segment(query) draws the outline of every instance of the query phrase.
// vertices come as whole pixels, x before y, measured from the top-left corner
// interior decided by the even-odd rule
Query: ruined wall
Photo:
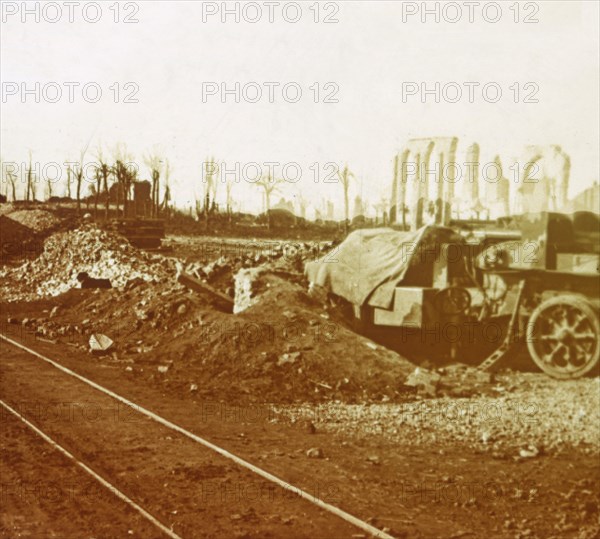
[[[462,158],[457,159],[458,137],[434,137],[409,140],[401,152],[395,156],[393,178],[390,202],[390,220],[392,224],[404,226],[413,230],[427,223],[448,224],[451,219],[493,219],[515,213],[550,211],[559,211],[567,206],[567,199],[570,169],[570,158],[559,145],[528,146],[523,154],[509,167],[511,171],[507,176],[498,155],[490,162],[482,164],[480,146],[476,141],[467,147]]]
[[[500,156],[496,155],[494,159],[495,168],[497,175],[495,178],[489,177],[485,182],[485,204],[489,209],[489,213],[491,218],[507,216],[510,214],[510,181],[505,175]]]
[[[519,213],[547,211],[557,211],[566,206],[568,202],[568,191],[570,172],[570,157],[557,145],[542,146],[532,145],[527,146],[521,160],[521,171],[515,204],[515,211]]]
[[[392,189],[390,214],[393,222],[415,229],[430,221],[442,223],[450,218],[450,202],[454,194],[454,183],[446,181],[446,176],[454,177],[455,154],[458,141],[457,137],[436,137],[409,140],[401,153],[396,156]]]

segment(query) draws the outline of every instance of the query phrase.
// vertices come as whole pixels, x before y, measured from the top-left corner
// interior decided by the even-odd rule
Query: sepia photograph
[[[600,537],[600,6],[598,0],[297,0],[188,0],[0,1],[0,539],[595,539]]]

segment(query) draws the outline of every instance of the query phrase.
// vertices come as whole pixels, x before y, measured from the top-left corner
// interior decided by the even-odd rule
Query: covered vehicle
[[[352,304],[356,328],[369,334],[406,343],[416,336],[429,335],[428,347],[438,349],[445,344],[441,336],[450,323],[460,322],[461,317],[470,316],[470,311],[483,301],[483,295],[472,271],[473,262],[481,243],[472,244],[461,234],[449,227],[430,225],[413,232],[403,232],[387,228],[355,231],[334,251],[317,261],[306,263],[306,274],[313,287],[322,287]],[[449,346],[449,353],[455,356],[458,346]],[[426,353],[435,353],[430,349]]]
[[[432,336],[450,357],[465,356],[477,349],[486,349],[482,368],[491,369],[520,342],[525,342],[530,356],[543,371],[557,378],[573,378],[582,376],[597,367],[600,355],[598,314],[600,287],[598,268],[600,236],[598,215],[588,212],[581,212],[571,215],[546,212],[514,217],[501,229],[469,232],[433,225],[409,233],[386,229],[361,230],[354,232],[333,252],[320,260],[306,264],[306,274],[312,286],[323,287],[352,304],[354,316],[363,331],[386,329],[388,334],[415,333]],[[490,327],[496,336],[491,348],[477,336],[489,334]]]

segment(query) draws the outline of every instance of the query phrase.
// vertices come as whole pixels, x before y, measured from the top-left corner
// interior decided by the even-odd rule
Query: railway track
[[[114,495],[136,511],[164,534],[172,539],[183,539],[167,527],[152,515],[107,480],[98,474],[91,468],[77,458],[71,453],[37,427],[16,410],[0,399],[0,404],[3,408],[22,422],[37,435],[59,452],[73,462],[104,487],[114,494]]]
[[[327,539],[357,536],[357,532],[385,539],[392,536],[324,499],[323,488],[315,488],[313,492],[300,488],[146,408],[120,395],[19,342],[0,333],[3,342],[2,379],[2,408],[20,421],[115,496],[153,525],[160,537],[179,539],[198,537],[232,536],[234,531],[246,530],[251,536],[292,537],[311,537]],[[52,413],[39,413],[44,404],[52,407]],[[29,409],[20,399],[23,394],[28,396]],[[68,416],[63,415],[65,404],[70,404]]]

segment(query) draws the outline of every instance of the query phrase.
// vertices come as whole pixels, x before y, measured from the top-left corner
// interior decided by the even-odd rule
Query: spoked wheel
[[[600,356],[600,323],[596,313],[589,303],[579,297],[563,295],[552,298],[543,302],[533,311],[527,326],[527,344],[531,357],[541,370],[555,378],[562,379],[578,378],[590,372],[598,364]]]

